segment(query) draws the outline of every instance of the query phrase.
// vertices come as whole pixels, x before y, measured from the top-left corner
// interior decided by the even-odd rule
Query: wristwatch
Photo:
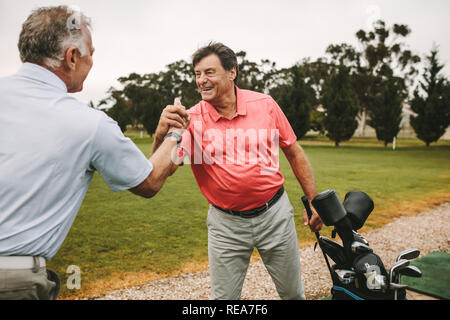
[[[175,132],[170,132],[165,135],[164,140],[169,137],[171,137],[171,136],[176,138],[177,145],[178,144],[182,143],[181,142],[182,136]]]

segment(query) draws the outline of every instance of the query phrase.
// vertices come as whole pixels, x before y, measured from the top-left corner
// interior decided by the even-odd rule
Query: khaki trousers
[[[43,267],[32,269],[0,269],[0,300],[56,300],[60,290],[60,281],[56,273]]]
[[[304,288],[301,278],[301,269],[297,235],[294,222],[294,210],[285,192],[276,203],[261,215],[251,218],[244,218],[228,214],[210,205],[207,218],[208,234],[208,251],[211,277],[212,299],[240,299],[244,280],[247,272],[251,255],[256,246],[266,268],[275,284],[278,293],[282,299],[305,299]]]

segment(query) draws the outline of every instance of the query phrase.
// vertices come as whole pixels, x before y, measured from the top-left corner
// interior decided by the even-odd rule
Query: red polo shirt
[[[202,193],[210,203],[225,209],[230,209],[240,211],[252,209],[264,205],[284,183],[284,178],[279,168],[279,147],[287,147],[296,142],[296,137],[286,117],[278,105],[270,96],[246,90],[241,90],[236,87],[237,111],[231,120],[227,119],[220,115],[210,103],[202,101],[188,110],[191,118],[190,125],[184,133],[179,151],[181,157],[188,156],[191,164],[191,168]]]

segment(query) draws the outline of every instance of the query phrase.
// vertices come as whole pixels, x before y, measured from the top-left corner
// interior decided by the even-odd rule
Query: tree
[[[427,66],[423,75],[424,81],[420,83],[420,87],[425,95],[421,95],[417,86],[414,92],[414,97],[411,103],[411,109],[418,115],[414,116],[410,116],[410,122],[417,135],[420,140],[424,141],[427,147],[433,142],[437,141],[445,132],[450,122],[450,83],[443,76],[439,74],[444,65],[439,63],[438,58],[438,48],[433,48],[429,56],[426,57],[427,62]]]
[[[284,74],[285,84],[280,85],[272,89],[270,93],[278,103],[286,116],[298,139],[302,138],[310,129],[310,112],[312,107],[317,104],[317,101],[314,90],[306,79],[304,71],[301,65],[294,65],[293,67],[279,71],[280,73]]]
[[[195,73],[192,64],[187,62],[184,60],[180,60],[166,66],[167,71],[160,72],[156,78],[151,79],[149,85],[153,88],[159,91],[163,100],[162,101],[164,106],[171,104],[173,104],[175,98],[180,97],[183,105],[187,108],[191,107],[197,103],[201,99],[201,95],[197,91],[195,80]]]
[[[106,105],[109,101],[114,100],[115,102],[112,108],[108,109],[106,112],[109,116],[117,122],[122,132],[126,132],[127,125],[131,124],[132,122],[130,115],[130,108],[129,106],[130,102],[121,97],[121,93],[113,88],[110,88],[109,93],[110,91],[110,97],[99,102],[99,106]]]
[[[388,144],[393,142],[393,138],[396,137],[400,129],[400,125],[402,118],[403,101],[405,96],[404,82],[400,78],[390,77],[383,85],[383,91],[374,98],[369,111],[369,117],[368,124],[375,129],[376,133],[377,139],[384,142],[385,148]]]
[[[327,62],[325,58],[319,58],[314,61],[309,61],[311,59],[307,58],[303,60],[301,65],[304,71],[307,80],[315,91],[317,100],[320,100],[326,90],[330,77],[337,71],[339,64],[336,64]]]
[[[268,91],[272,77],[276,72],[275,63],[267,59],[263,59],[258,63],[250,61],[246,58],[247,53],[244,51],[240,51],[236,53],[239,69],[239,73],[237,82],[239,89],[246,89],[259,92],[264,93]]]
[[[358,125],[358,124],[355,118],[358,112],[358,100],[355,91],[353,90],[350,76],[348,68],[342,65],[339,68],[337,73],[332,76],[327,87],[327,89],[322,98],[323,106],[325,110],[324,121],[324,125],[327,131],[327,135],[331,140],[335,142],[335,146],[338,147],[340,142],[348,140],[352,137]]]
[[[162,110],[166,106],[162,103],[163,99],[158,91],[154,89],[148,89],[147,92],[147,96],[143,110],[143,113],[141,117],[141,122],[143,126],[151,137],[156,130]]]
[[[322,112],[316,109],[312,109],[310,114],[310,118],[311,130],[313,130],[317,132],[319,132],[320,135],[324,135],[326,130],[325,129],[324,121],[325,117],[324,116],[324,112]]]
[[[327,52],[331,57],[335,64],[344,64],[351,67],[352,79],[353,85],[358,96],[360,110],[359,115],[362,122],[360,136],[364,136],[364,131],[366,123],[367,115],[372,106],[376,102],[373,98],[378,95],[381,95],[385,90],[384,86],[387,82],[387,78],[394,76],[405,81],[405,87],[411,86],[417,73],[416,63],[420,62],[420,57],[407,48],[405,43],[401,41],[412,32],[407,25],[395,24],[391,27],[387,27],[384,21],[380,20],[373,23],[373,29],[368,31],[359,30],[356,34],[359,44],[359,50],[347,44],[336,45],[332,45],[327,48]]]
[[[339,70],[339,64],[343,64],[347,62],[342,61],[338,62],[334,61],[330,63],[324,58],[319,58],[314,61],[311,61],[307,58],[302,60],[302,67],[305,73],[306,79],[314,90],[318,105],[310,111],[310,119],[311,129],[317,132],[321,135],[324,135],[326,131],[324,123],[324,114],[323,110],[320,110],[322,106],[321,104],[324,93],[326,92],[331,78]]]

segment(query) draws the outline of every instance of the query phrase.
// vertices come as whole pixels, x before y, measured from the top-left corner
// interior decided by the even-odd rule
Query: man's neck
[[[236,94],[234,86],[232,90],[230,90],[229,94],[224,95],[220,101],[216,103],[212,103],[212,104],[218,113],[224,117],[228,119],[230,119],[233,117],[237,110],[237,101]]]
[[[61,70],[61,67],[53,68],[51,68],[44,64],[37,64],[40,66],[55,74],[57,77],[61,79],[66,86],[66,88],[69,88],[69,82],[68,78],[65,73]],[[69,89],[68,92],[70,92]]]

